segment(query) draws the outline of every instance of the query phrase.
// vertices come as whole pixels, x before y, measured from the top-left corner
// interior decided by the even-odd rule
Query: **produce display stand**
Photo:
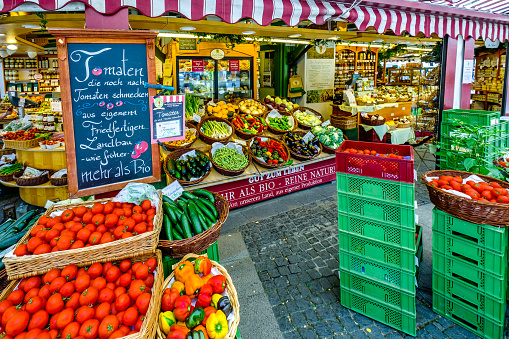
[[[230,205],[230,209],[236,208],[306,188],[335,180],[334,160],[336,156],[322,152],[318,157],[305,161],[300,161],[290,157],[293,162],[291,165],[283,166],[276,169],[269,169],[256,165],[253,161],[242,174],[235,176],[225,176],[220,174],[213,168],[208,176],[198,184],[185,186],[188,190],[204,188],[221,195],[227,199]],[[193,147],[210,154],[211,146],[198,139],[193,143]],[[282,137],[266,131],[262,136],[268,136],[280,139]],[[229,142],[246,142],[234,135]],[[161,148],[161,152],[165,157],[170,153]]]

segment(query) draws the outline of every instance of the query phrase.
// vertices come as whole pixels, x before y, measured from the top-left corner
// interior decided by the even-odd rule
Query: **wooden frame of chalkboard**
[[[159,146],[150,142],[150,97],[156,94],[154,89],[145,89],[141,82],[155,83],[155,57],[154,42],[158,32],[154,31],[135,31],[80,29],[59,29],[50,31],[56,38],[60,72],[62,107],[66,145],[69,196],[74,198],[120,190],[130,182],[151,183],[161,181]]]

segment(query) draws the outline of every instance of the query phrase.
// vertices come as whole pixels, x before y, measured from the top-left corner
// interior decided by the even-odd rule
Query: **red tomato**
[[[71,308],[75,310],[76,310],[80,307],[79,300],[81,293],[77,292],[74,292],[71,296],[69,300],[66,302],[65,307],[66,308]]]
[[[122,235],[121,239],[124,239],[129,238],[135,236],[130,232],[126,232]]]
[[[39,276],[33,276],[35,277],[31,277],[26,280],[24,285],[23,288],[24,291],[27,292],[34,288],[38,288],[41,286],[42,280]]]
[[[103,265],[100,263],[94,263],[89,267],[87,272],[90,276],[91,279],[95,279],[102,275]]]
[[[111,310],[111,304],[106,302],[102,303],[96,307],[95,314],[94,318],[100,321],[102,321],[105,317],[109,315]]]
[[[104,205],[100,203],[95,203],[92,208],[92,213],[96,215],[102,213],[104,209]]]
[[[90,236],[88,242],[88,243],[92,245],[95,245],[99,244],[101,237],[102,237],[102,233],[98,232],[93,232]]]
[[[117,280],[120,276],[120,269],[116,266],[111,266],[113,267],[109,268],[107,272],[105,277],[107,282],[113,282]]]
[[[58,232],[62,232],[65,228],[64,224],[60,223],[58,223],[54,225],[51,229],[54,229],[60,231]]]
[[[96,280],[95,278],[91,284],[91,286],[95,287],[99,292],[105,288],[106,288],[107,283],[105,279],[106,278],[101,277],[97,277]]]
[[[439,181],[442,180],[446,181],[448,182],[452,180],[453,178],[452,176],[448,176],[444,175],[439,177]]]
[[[84,337],[86,339],[96,339],[98,334],[98,330],[100,323],[97,319],[91,319],[86,321],[82,324],[80,328],[79,335]]]
[[[93,213],[89,211],[84,214],[82,218],[82,222],[86,224],[90,224],[92,221],[92,219],[94,215]]]
[[[503,195],[501,196],[507,195],[508,191],[507,190],[503,188],[500,188],[496,187],[498,188],[494,188],[492,192],[494,195],[498,197],[498,196]]]
[[[113,211],[115,207],[115,205],[111,202],[107,202],[107,203],[102,206],[104,206],[102,214],[111,214]]]
[[[137,269],[135,273],[137,279],[143,280],[147,278],[149,273],[149,267],[145,264],[141,264]]]
[[[76,282],[76,291],[81,293],[91,285],[91,281],[90,276],[91,275],[85,274],[80,276],[75,280]]]
[[[4,328],[7,323],[16,313],[20,312],[20,310],[14,305],[6,309],[2,316],[1,320],[1,324]]]
[[[136,224],[133,231],[134,231],[134,234],[142,234],[146,232],[147,230],[147,226],[148,226],[146,222],[142,222],[137,224]]]
[[[105,226],[109,228],[114,226],[117,224],[118,220],[118,216],[115,214],[107,214],[104,222]]]
[[[38,295],[45,299],[47,299],[51,296],[52,292],[50,289],[50,285],[45,285],[40,288]]]
[[[148,309],[151,298],[151,294],[149,293],[142,293],[136,300],[136,306],[141,314],[146,314]]]
[[[143,211],[147,211],[151,208],[151,204],[150,200],[144,200],[141,205],[141,207]]]
[[[502,203],[509,203],[509,198],[505,195],[499,195],[497,198],[497,202]]]
[[[12,301],[14,305],[17,305],[21,303],[24,299],[25,293],[23,292],[24,291],[19,289],[10,293],[6,300],[8,300]]]
[[[71,282],[68,282],[61,287],[59,292],[61,293],[64,298],[69,298],[75,291],[75,283]]]
[[[97,232],[103,233],[107,232],[108,229],[107,228],[104,224],[100,224],[102,225],[98,225],[96,229]]]
[[[129,286],[132,280],[132,275],[129,273],[125,273],[121,275],[120,278],[119,282],[120,286],[127,287]]]
[[[64,268],[61,273],[61,276],[66,278],[67,281],[73,280],[76,276],[78,269],[78,268],[76,265],[72,264],[73,265],[69,265]]]
[[[463,183],[463,179],[459,176],[454,176],[452,179],[452,181],[455,181],[461,184]]]
[[[128,294],[122,294],[116,299],[115,304],[117,310],[120,311],[125,311],[130,305],[131,300]]]
[[[41,329],[45,328],[48,323],[49,319],[49,315],[47,311],[45,310],[40,310],[32,315],[28,328],[29,331],[33,329]]]
[[[57,319],[56,325],[58,329],[63,329],[74,320],[74,310],[71,308],[67,308],[60,312],[60,313]]]
[[[108,262],[103,265],[102,277],[103,276],[105,277],[108,270],[113,266],[115,266],[110,262]]]
[[[3,314],[9,307],[13,306],[13,302],[10,300],[3,300],[5,301],[0,302],[0,320],[3,315]]]
[[[134,326],[134,330],[136,331],[140,331],[143,324],[144,319],[145,321],[145,317],[144,315],[140,315],[137,320],[137,321]]]
[[[119,327],[119,322],[116,316],[112,315],[107,315],[101,322],[99,326],[99,338],[102,339],[108,339],[111,334],[116,331]]]
[[[95,232],[96,230],[96,226],[92,224],[88,224],[84,227],[87,229],[91,231],[91,233]]]
[[[131,217],[132,215],[132,209],[127,207],[122,208],[123,212],[124,210],[123,216],[126,217]]]
[[[98,290],[94,287],[90,286],[85,290],[82,293],[79,300],[80,301],[80,305],[84,306],[93,305],[97,301],[98,295]]]
[[[23,338],[24,339],[37,339],[37,338],[42,332],[42,330],[38,328],[33,328],[35,329],[29,330]],[[16,339],[18,337],[14,338]]]
[[[29,252],[34,252],[36,248],[40,245],[44,243],[44,240],[40,238],[36,237],[34,237],[29,240],[27,244],[27,248]]]
[[[134,220],[135,224],[139,223],[143,221],[143,218],[141,212],[139,213],[134,213],[131,217],[132,220]]]
[[[469,189],[465,191],[465,194],[469,195],[472,199],[478,199],[480,198],[480,194],[474,189]]]
[[[55,292],[59,291],[62,286],[67,282],[65,278],[66,277],[61,277],[54,279],[52,283],[50,285],[50,290],[52,293]]]
[[[83,248],[85,244],[84,243],[82,240],[77,240],[71,245],[70,249],[74,249]]]
[[[130,327],[135,325],[136,322],[138,318],[138,310],[134,307],[129,307],[125,312],[122,319],[122,323],[125,325]]]
[[[127,227],[125,226],[117,226],[114,231],[113,234],[116,240],[117,238],[117,240],[121,239],[124,233],[127,229]]]
[[[82,324],[89,320],[94,318],[95,314],[95,309],[92,307],[86,306],[82,306],[77,310],[76,314],[75,319],[78,323]]]
[[[20,311],[13,315],[6,324],[5,327],[4,331],[9,335],[15,336],[19,334],[24,331],[27,327],[29,323],[30,318],[30,314],[28,312],[24,311]]]
[[[136,223],[141,222],[141,219],[137,221],[135,219],[131,218],[128,218],[124,220],[123,226],[126,227],[128,232],[132,232],[136,224]]]
[[[21,257],[29,254],[26,244],[22,244],[15,249],[14,254],[15,255],[19,257]]]
[[[456,181],[452,180],[450,182],[450,186],[453,187],[451,188],[457,191],[461,191],[461,184]]]
[[[472,187],[468,184],[465,184],[461,185],[461,191],[464,192],[468,189],[472,189]]]
[[[492,187],[497,188],[501,188],[501,187],[498,183],[494,182],[491,182],[489,185]]]
[[[157,267],[157,260],[154,258],[150,258],[145,261],[145,265],[147,265],[148,266],[150,270],[149,271],[150,273],[154,272]]]
[[[69,231],[76,233],[78,233],[81,229],[85,228],[83,227],[85,226],[80,223],[75,223],[74,225],[69,228]]]
[[[45,301],[42,297],[38,296],[33,296],[35,297],[30,298],[28,302],[25,306],[25,309],[28,313],[33,314],[37,312],[42,309],[43,309]]]
[[[84,215],[88,210],[86,207],[82,206],[81,206],[77,208],[75,212],[75,215],[79,217],[83,217]]]
[[[51,218],[48,217],[44,215],[43,216],[39,218],[38,223],[39,224],[44,225],[48,224],[47,223]]]
[[[488,200],[489,200],[493,199],[493,195],[492,194],[489,190],[486,190],[481,193],[481,197],[483,197],[487,199]]]
[[[65,327],[61,334],[61,338],[64,339],[73,339],[77,337],[78,336],[81,324],[80,324],[77,322],[71,322]]]
[[[116,240],[114,236],[109,232],[105,232],[102,236],[100,240],[100,244],[103,244],[112,242]]]
[[[110,303],[110,304],[114,301],[115,297],[115,292],[112,290],[108,288],[103,288],[105,289],[100,290],[97,302],[100,303]]]
[[[115,298],[117,298],[121,295],[127,293],[127,292],[126,288],[119,286],[121,287],[117,287],[114,291]]]
[[[50,314],[54,314],[59,312],[64,308],[64,304],[63,299],[60,293],[56,293],[51,296],[48,300],[46,304],[46,311]]]
[[[131,299],[136,300],[140,295],[146,291],[147,287],[143,281],[138,279],[132,281],[130,286],[129,289],[129,295]]]
[[[96,226],[103,224],[104,224],[105,218],[106,217],[102,214],[95,214],[93,218],[91,223],[95,225]]]
[[[28,303],[31,298],[37,296],[38,296],[40,289],[38,288],[34,288],[29,291],[29,292],[25,294],[23,301],[24,304]]]
[[[71,209],[67,209],[62,213],[61,218],[62,222],[65,222],[63,223],[70,221],[74,218],[75,214]]]
[[[60,231],[56,229],[52,229],[48,231],[45,236],[45,241],[49,242],[48,243],[53,239],[57,237],[60,233]]]

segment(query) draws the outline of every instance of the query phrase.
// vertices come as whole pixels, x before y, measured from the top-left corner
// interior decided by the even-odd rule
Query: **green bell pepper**
[[[203,308],[201,307],[196,307],[191,313],[186,320],[186,326],[190,329],[191,329],[197,326],[202,322],[205,317],[205,312]]]

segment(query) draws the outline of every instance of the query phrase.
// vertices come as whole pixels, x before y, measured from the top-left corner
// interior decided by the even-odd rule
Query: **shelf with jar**
[[[505,51],[496,51],[498,52],[487,54],[483,54],[476,57],[474,80],[472,84],[472,90],[476,91],[472,96],[471,109],[480,110],[494,110],[499,111],[502,98],[505,71],[506,55]]]
[[[373,81],[373,85],[376,86],[377,62],[377,48],[369,49],[362,47],[354,47],[339,45],[336,46],[335,67],[335,80],[334,84],[336,94],[347,88],[346,83],[351,79],[353,74],[359,74],[361,78],[368,78],[368,80]]]

